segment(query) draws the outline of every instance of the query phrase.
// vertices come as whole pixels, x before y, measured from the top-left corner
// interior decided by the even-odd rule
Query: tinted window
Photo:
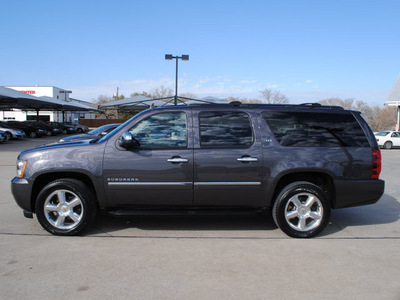
[[[263,117],[269,126],[278,142],[283,146],[294,147],[369,147],[368,141],[363,131],[353,115],[349,114],[304,112],[279,112],[269,111],[263,113]]]
[[[238,112],[202,112],[199,114],[200,130],[200,141],[201,147],[214,147],[218,148],[227,147],[247,147],[251,145],[253,140],[253,136],[252,129],[249,117],[246,113]]]
[[[133,137],[139,141],[141,148],[161,149],[170,148],[178,148],[187,147],[186,113],[181,112],[171,112],[167,113],[162,113],[154,115],[146,119],[141,121],[132,128],[130,130]]]

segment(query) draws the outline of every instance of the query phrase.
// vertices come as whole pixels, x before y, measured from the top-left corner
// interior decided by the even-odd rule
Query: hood
[[[52,143],[50,144],[46,144],[22,151],[19,156],[26,154],[35,152],[40,151],[56,149],[72,147],[77,147],[86,146],[90,145],[90,140],[81,140],[81,141],[61,142]]]

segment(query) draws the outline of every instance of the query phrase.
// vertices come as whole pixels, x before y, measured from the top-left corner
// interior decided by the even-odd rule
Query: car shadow
[[[174,231],[179,233],[192,231],[215,232],[223,231],[238,232],[237,236],[243,237],[242,231],[254,231],[254,233],[249,232],[249,236],[255,236],[260,237],[259,232],[263,231],[267,232],[277,230],[277,228],[270,214],[259,215],[223,215],[201,216],[140,216],[118,217],[106,215],[99,215],[94,224],[84,235],[89,236],[104,234],[112,236],[116,233],[118,234],[114,236],[150,236],[157,231],[168,236],[175,237]],[[364,206],[332,210],[331,218],[328,226],[318,237],[328,237],[353,226],[366,226],[395,223],[400,220],[400,204],[397,199],[385,193],[377,204]],[[269,238],[266,234],[265,238]]]
[[[380,200],[376,204],[356,207],[347,208],[332,210],[329,226],[319,235],[325,237],[337,232],[343,231],[347,228],[358,226],[368,226],[389,224],[397,222],[400,220],[400,204],[397,199],[385,193]]]
[[[131,235],[139,234],[141,235],[149,232],[160,231],[166,232],[171,231],[180,231],[178,232],[189,231],[265,231],[278,229],[272,219],[264,215],[223,215],[201,216],[131,216],[117,217],[106,215],[100,215],[96,220],[92,230],[89,230],[85,235],[94,235],[100,232],[112,235],[113,232],[123,231],[129,229],[135,229],[135,232],[130,231],[126,233]]]

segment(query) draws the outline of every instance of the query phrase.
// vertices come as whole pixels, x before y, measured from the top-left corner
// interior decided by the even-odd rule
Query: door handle
[[[257,162],[258,160],[258,158],[252,157],[240,157],[242,158],[237,158],[237,161],[242,162]]]
[[[167,159],[167,162],[174,163],[187,163],[188,161],[188,159],[184,158],[176,157],[172,157],[174,158]]]

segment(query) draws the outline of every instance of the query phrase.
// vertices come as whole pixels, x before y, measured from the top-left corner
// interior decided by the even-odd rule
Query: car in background
[[[54,135],[52,130],[49,127],[45,126],[39,122],[35,121],[24,121],[25,124],[27,124],[33,128],[39,129],[40,130],[39,133],[40,134],[44,136],[49,136]]]
[[[26,122],[12,121],[7,121],[7,125],[11,126],[10,127],[19,129],[24,131],[26,135],[27,136],[31,138],[42,137],[40,136],[46,135],[46,132],[43,130],[35,127],[29,126],[31,125],[24,123]]]
[[[74,126],[77,130],[77,133],[84,133],[89,131],[89,127],[84,125],[77,124],[72,122],[63,122],[64,125]]]
[[[62,131],[63,134],[76,134],[77,132],[77,128],[73,126],[69,125],[66,125],[62,123],[58,122],[49,122],[51,121],[45,123],[48,124],[50,126],[58,128]]]
[[[380,132],[375,134],[379,147],[386,149],[391,149],[393,148],[400,147],[400,131],[382,131]]]
[[[26,135],[24,131],[20,129],[12,128],[11,126],[4,122],[0,121],[0,130],[3,131],[6,136],[7,141],[11,139],[18,139],[26,137]]]
[[[8,137],[5,132],[0,130],[0,143],[3,143],[9,140],[6,138]]]
[[[120,123],[116,123],[114,124],[110,124],[104,125],[93,130],[85,134],[76,135],[68,137],[65,137],[60,140],[60,142],[65,142],[83,140],[91,140],[99,137],[103,137],[116,128],[120,125],[122,125]]]

